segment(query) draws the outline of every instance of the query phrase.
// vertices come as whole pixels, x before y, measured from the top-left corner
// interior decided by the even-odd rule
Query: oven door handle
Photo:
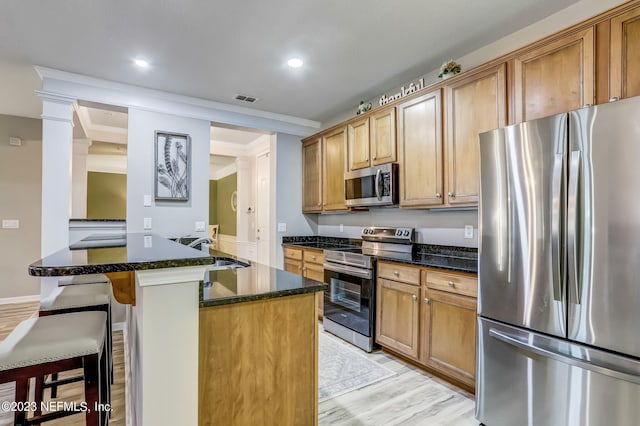
[[[372,270],[353,267],[331,263],[324,262],[323,266],[324,270],[329,271],[335,272],[342,273],[366,279],[372,279]]]

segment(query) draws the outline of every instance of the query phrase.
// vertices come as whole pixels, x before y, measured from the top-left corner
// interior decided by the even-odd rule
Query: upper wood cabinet
[[[371,158],[371,165],[378,165],[397,161],[396,148],[396,111],[395,107],[390,107],[373,113],[370,117],[370,136]]]
[[[611,19],[610,24],[610,97],[626,98],[640,95],[640,7],[638,7]]]
[[[338,128],[323,136],[323,161],[322,178],[323,184],[322,195],[322,211],[334,211],[347,210],[345,198],[344,179],[347,163],[347,126]]]
[[[364,118],[350,123],[347,127],[348,131],[349,170],[353,170],[368,167],[370,166],[370,151],[369,122],[369,118]]]
[[[514,93],[515,123],[521,122],[568,111],[594,103],[595,84],[594,77],[594,28],[590,27],[584,30],[573,33],[517,56],[514,60]]]
[[[470,76],[445,87],[446,123],[446,160],[445,164],[446,184],[446,197],[445,202],[450,205],[466,205],[477,204],[479,193],[479,151],[478,134],[490,130],[506,125],[507,109],[506,94],[505,63],[498,66]]]
[[[397,106],[398,128],[398,135],[400,202],[400,207],[427,207],[443,204],[442,141],[442,109],[441,88],[424,95],[414,98],[402,103]]]
[[[316,139],[305,141],[302,147],[302,208],[303,212],[318,212],[322,211],[322,199],[323,195],[322,190],[323,186],[322,179],[322,138],[316,138]]]
[[[348,125],[348,156],[349,170],[354,170],[396,161],[396,126],[395,107],[384,108],[364,118],[350,122]]]

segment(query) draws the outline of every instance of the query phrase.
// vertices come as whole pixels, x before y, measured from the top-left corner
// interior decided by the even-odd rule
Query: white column
[[[71,207],[71,169],[74,98],[46,92],[37,92],[43,103],[42,123],[43,127],[42,138],[42,172],[41,239],[41,254],[43,258],[69,245],[69,222]],[[57,285],[57,280],[53,278],[44,278],[41,282],[41,296],[46,297]]]
[[[77,219],[86,219],[87,195],[87,175],[88,171],[87,164],[88,150],[92,140],[86,139],[73,139],[72,176],[71,212],[71,217]]]

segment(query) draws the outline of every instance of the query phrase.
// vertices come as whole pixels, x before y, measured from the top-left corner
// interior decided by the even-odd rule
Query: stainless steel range
[[[370,353],[374,345],[375,323],[375,258],[380,257],[397,260],[410,260],[412,256],[414,235],[414,229],[408,228],[364,227],[361,236],[363,242],[361,248],[348,248],[324,250],[324,281],[329,284],[329,288],[325,293],[323,323],[325,330],[346,340]]]

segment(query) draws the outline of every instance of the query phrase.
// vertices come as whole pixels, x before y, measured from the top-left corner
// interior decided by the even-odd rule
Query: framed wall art
[[[186,134],[173,133],[158,131],[155,132],[155,199],[163,201],[188,201],[190,192],[190,136]]]

